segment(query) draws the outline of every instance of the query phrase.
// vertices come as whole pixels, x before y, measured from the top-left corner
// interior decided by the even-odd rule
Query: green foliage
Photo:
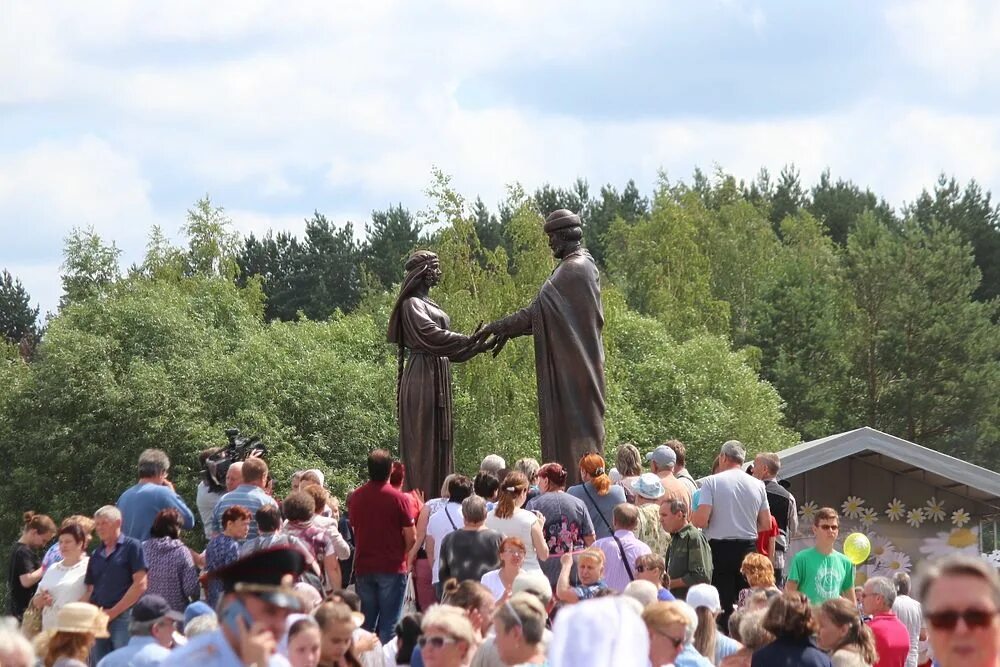
[[[371,224],[365,225],[367,241],[363,249],[363,262],[366,270],[384,287],[388,287],[399,282],[403,276],[403,264],[406,257],[417,245],[422,226],[407,209],[400,204],[383,211],[372,211]]]
[[[727,303],[716,298],[712,292],[712,277],[709,259],[699,241],[700,232],[709,224],[709,213],[695,192],[671,187],[663,180],[654,198],[650,214],[631,225],[620,219],[614,222],[608,235],[609,271],[613,281],[624,290],[629,307],[659,319],[675,338],[683,339],[700,332],[724,334],[729,328],[729,308]]]
[[[65,243],[61,278],[63,289],[63,294],[60,299],[60,309],[72,303],[101,295],[111,286],[118,277],[120,272],[118,261],[121,251],[113,244],[107,247],[91,226],[86,229],[74,228]]]
[[[231,280],[235,278],[238,272],[238,265],[236,259],[239,249],[239,236],[231,229],[232,223],[221,206],[214,206],[207,194],[205,197],[197,201],[194,208],[187,211],[187,221],[182,230],[188,239],[187,262],[187,273],[191,275],[218,276]]]
[[[31,308],[30,297],[19,279],[14,278],[6,269],[0,272],[0,342],[19,344],[23,341],[32,348],[38,335],[37,319],[39,312],[39,307]]]

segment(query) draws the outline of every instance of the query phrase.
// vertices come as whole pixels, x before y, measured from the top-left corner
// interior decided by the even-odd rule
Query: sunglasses
[[[679,649],[684,642],[684,638],[676,638],[664,632],[657,631],[657,634],[669,640],[672,644],[675,649]]]
[[[994,618],[999,612],[995,610],[991,611],[972,609],[968,609],[961,612],[953,611],[927,612],[925,617],[933,628],[940,630],[954,630],[960,618],[964,621],[968,628],[973,629],[986,628],[990,626]]]
[[[458,643],[460,640],[452,637],[444,636],[437,636],[429,637],[425,635],[418,638],[418,644],[422,649],[429,646],[439,650],[446,646]]]
[[[818,526],[817,527],[821,530],[828,530],[835,531],[839,530],[839,526],[837,525],[822,524]]]

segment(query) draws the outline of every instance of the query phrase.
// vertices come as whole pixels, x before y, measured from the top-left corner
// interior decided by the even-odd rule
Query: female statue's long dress
[[[445,477],[453,471],[454,463],[453,448],[452,397],[450,361],[462,362],[475,355],[469,348],[469,337],[449,330],[450,318],[438,305],[429,299],[409,296],[398,305],[403,346],[410,352],[400,382],[397,407],[401,456],[411,488],[421,488],[428,499],[438,496]]]

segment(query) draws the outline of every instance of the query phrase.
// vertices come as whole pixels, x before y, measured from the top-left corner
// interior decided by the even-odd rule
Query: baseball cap
[[[648,462],[654,462],[659,466],[671,466],[676,464],[676,454],[668,445],[660,445],[651,452],[647,453],[645,459]]]
[[[632,482],[631,489],[635,494],[647,499],[654,500],[659,498],[664,495],[665,491],[664,487],[657,473],[649,473],[644,473]]]
[[[685,598],[685,602],[694,609],[703,606],[707,608],[714,613],[721,611],[721,604],[718,589],[712,585],[708,584],[696,584],[689,589]]]
[[[214,611],[205,601],[198,600],[188,605],[185,609],[183,617],[183,621],[185,625],[195,618],[199,616],[210,614],[215,615]]]
[[[148,622],[163,618],[169,618],[176,621],[183,621],[185,617],[183,613],[173,610],[165,599],[161,596],[154,594],[148,594],[141,598],[132,608],[132,619],[137,622]]]

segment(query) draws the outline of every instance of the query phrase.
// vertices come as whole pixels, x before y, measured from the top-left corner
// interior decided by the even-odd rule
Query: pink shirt
[[[874,635],[877,653],[879,658],[873,667],[905,667],[910,645],[909,634],[904,624],[891,612],[874,615],[868,624]]]

